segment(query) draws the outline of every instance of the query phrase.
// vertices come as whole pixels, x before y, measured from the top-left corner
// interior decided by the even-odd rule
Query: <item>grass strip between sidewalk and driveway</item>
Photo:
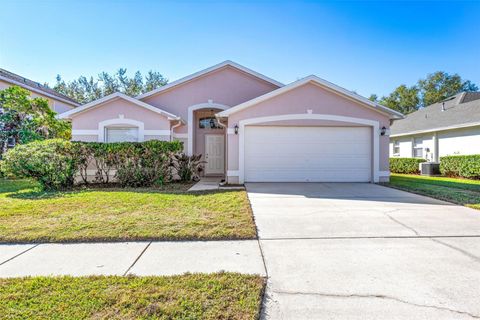
[[[177,276],[147,277],[94,276],[86,277],[40,277],[0,279],[0,314],[2,319],[233,319],[258,319],[264,287],[264,280],[261,276],[245,275],[233,273],[218,273],[216,274],[188,274]]]
[[[392,174],[388,185],[403,190],[415,193],[432,197],[438,199],[447,201],[480,210],[480,180],[473,180],[442,177],[435,177],[414,175]]]
[[[250,239],[256,238],[256,231],[248,199],[245,190],[207,192],[203,193],[188,193],[184,190],[189,187],[181,184],[170,184],[164,189],[153,189],[87,188],[64,192],[45,192],[40,190],[38,185],[30,181],[22,180],[8,180],[0,179],[0,242],[74,242],[107,241],[164,240],[205,240]]]

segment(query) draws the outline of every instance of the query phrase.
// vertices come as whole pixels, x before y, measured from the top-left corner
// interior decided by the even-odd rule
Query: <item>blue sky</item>
[[[440,70],[455,73],[480,85],[480,31],[478,21],[480,14],[480,2],[331,2],[301,1],[291,2],[275,1],[265,2],[243,1],[238,2],[128,1],[48,1],[2,0],[0,15],[0,67],[40,82],[54,83],[56,74],[60,74],[68,81],[83,75],[96,75],[102,71],[114,72],[120,67],[126,67],[129,72],[155,70],[174,80],[227,59],[232,60],[285,83],[313,74],[364,95],[372,93],[387,94],[402,83],[413,84],[428,73]]]

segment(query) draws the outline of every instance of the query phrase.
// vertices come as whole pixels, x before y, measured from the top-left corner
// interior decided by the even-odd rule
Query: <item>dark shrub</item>
[[[405,174],[416,174],[420,173],[419,166],[420,163],[426,162],[426,160],[425,159],[417,158],[390,158],[390,172],[394,173]]]
[[[179,154],[175,154],[172,156],[171,165],[174,169],[173,174],[177,175],[181,181],[199,181],[199,175],[203,170],[203,164],[207,162],[201,160],[201,155],[197,155],[189,156],[185,154],[181,153]]]
[[[26,144],[18,145],[5,153],[2,163],[2,171],[7,175],[12,175],[19,178],[32,178],[38,181],[45,190],[64,189],[73,186],[76,169],[76,161],[74,161],[72,143],[68,141],[59,139],[52,140],[37,141]]]
[[[473,179],[480,179],[480,155],[466,155],[462,156],[461,155],[457,156],[445,156],[440,158],[440,170],[442,175],[454,177],[461,177]]]

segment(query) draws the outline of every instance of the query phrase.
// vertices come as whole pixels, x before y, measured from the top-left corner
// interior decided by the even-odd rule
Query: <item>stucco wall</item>
[[[433,160],[434,142],[433,137],[436,133],[438,141],[438,151],[439,157],[450,155],[459,155],[480,154],[480,126],[473,127],[444,131],[434,132],[412,135],[397,137],[392,137],[390,140],[390,156],[395,157],[412,157],[413,155],[412,150],[414,138],[423,138],[423,148],[429,148],[430,152],[426,154],[424,150],[424,159]],[[400,145],[400,154],[396,155],[393,152],[393,145],[394,141],[399,141]]]
[[[149,110],[124,99],[118,98],[107,102],[101,105],[95,107],[85,112],[72,115],[72,131],[73,139],[87,141],[93,141],[102,140],[98,138],[99,123],[106,120],[117,119],[115,126],[121,126],[123,121],[127,127],[133,126],[127,123],[128,120],[135,120],[143,123],[145,132],[144,139],[147,140],[151,139],[170,140],[170,136],[165,134],[152,133],[148,133],[148,130],[170,130],[170,121],[163,115]],[[92,131],[88,138],[85,138],[86,134],[84,130]]]
[[[321,114],[343,116],[378,121],[380,129],[384,125],[388,130],[389,126],[389,116],[370,109],[353,100],[344,97],[314,84],[309,83],[302,86],[231,115],[228,120],[229,127],[232,128],[242,120],[247,119],[277,115],[294,114],[307,114],[309,109],[314,114]],[[229,153],[227,170],[235,171],[239,169],[238,152],[238,135],[230,134],[228,137]],[[389,171],[389,138],[386,136],[379,136],[379,171]],[[289,122],[290,125],[333,125],[337,126],[350,125],[343,122],[311,120],[297,120]],[[283,121],[274,123],[266,123],[266,125],[277,125],[286,123]]]
[[[480,154],[480,126],[477,127],[467,128],[441,132],[438,133],[439,145],[439,153],[440,157],[443,156],[459,154],[459,155]]]
[[[179,116],[186,120],[188,117],[187,111],[189,106],[207,102],[212,99],[214,103],[226,105],[231,107],[259,96],[278,88],[277,86],[234,68],[227,66],[185,83],[154,95],[142,99],[142,101]],[[179,130],[178,132],[184,132]]]
[[[158,130],[162,129],[166,130],[170,130],[170,124],[167,118],[162,115],[139,106],[123,99],[115,99],[95,107],[85,112],[73,115],[72,120],[72,129],[80,129],[84,130],[89,129],[98,129],[98,123],[105,120],[115,119],[122,115],[127,119],[131,119],[143,122],[146,130]]]

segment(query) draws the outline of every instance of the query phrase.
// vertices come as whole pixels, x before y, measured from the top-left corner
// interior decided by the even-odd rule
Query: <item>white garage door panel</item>
[[[245,182],[303,182],[307,181],[314,182],[367,182],[371,180],[371,129],[367,127],[285,127],[247,126],[245,130]]]

